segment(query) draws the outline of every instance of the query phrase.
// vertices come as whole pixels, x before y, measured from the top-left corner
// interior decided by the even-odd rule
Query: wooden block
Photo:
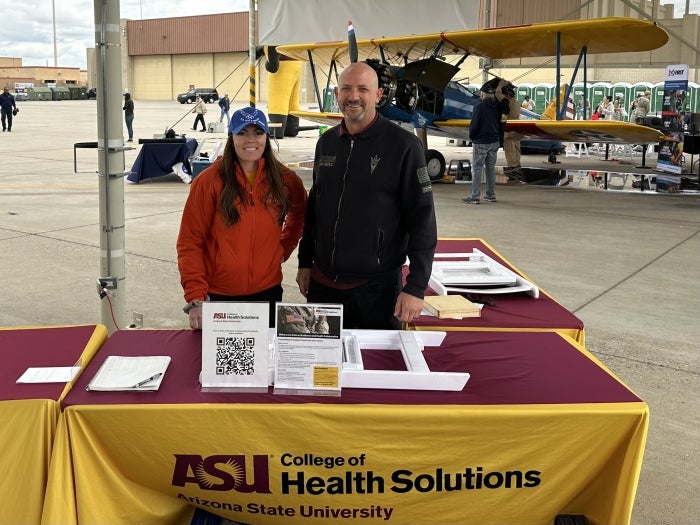
[[[448,318],[459,319],[467,317],[481,317],[481,309],[475,304],[465,298],[461,295],[437,295],[435,296],[425,296],[424,301],[425,308],[431,313],[439,318]]]

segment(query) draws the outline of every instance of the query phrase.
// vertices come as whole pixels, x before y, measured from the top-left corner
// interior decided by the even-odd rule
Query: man
[[[524,100],[522,104],[522,107],[530,111],[535,111],[535,106],[534,102],[530,99],[529,95],[525,95]]]
[[[644,95],[639,98],[637,104],[635,116],[635,123],[637,124],[644,125],[644,120],[650,110],[650,99],[651,91],[645,91]]]
[[[129,92],[124,94],[124,104],[123,108],[125,120],[126,125],[128,134],[128,138],[127,142],[133,142],[133,130],[134,108],[134,103]]]
[[[2,127],[3,132],[7,131],[11,133],[12,127],[13,115],[13,111],[18,111],[16,105],[14,96],[9,92],[9,88],[5,85],[3,92],[0,96],[0,108]]]
[[[480,204],[482,174],[485,170],[486,180],[486,190],[484,200],[488,202],[496,202],[495,187],[495,167],[500,141],[501,107],[495,96],[495,88],[485,84],[480,92],[481,101],[474,109],[470,123],[469,131],[473,154],[472,165],[472,187],[470,197],[461,200],[467,204]]]
[[[229,113],[230,107],[230,102],[228,94],[225,94],[221,99],[220,97],[218,104],[221,110],[220,117],[218,122],[222,122],[224,115],[227,119],[227,127],[230,123],[230,117]]]
[[[507,165],[503,172],[509,179],[518,180],[522,180],[522,173],[520,161],[521,157],[520,134],[513,132],[506,132],[503,146]],[[515,97],[515,86],[508,81],[502,79],[499,83],[496,89],[496,97],[499,101],[506,100],[508,103],[508,114],[503,116],[508,120],[518,120],[520,117],[520,108]]]
[[[613,119],[615,120],[622,121],[624,114],[624,99],[621,94],[617,94],[614,103],[613,102],[614,114]]]
[[[437,238],[432,189],[427,170],[423,146],[419,139],[386,119],[375,110],[382,93],[375,71],[365,63],[357,62],[346,67],[339,77],[335,93],[338,105],[344,117],[341,123],[320,135],[316,147],[313,176],[303,234],[298,250],[299,266],[297,281],[300,291],[310,303],[339,303],[343,305],[343,328],[380,329],[399,329],[402,322],[409,322],[421,314],[424,292],[428,285]],[[402,269],[408,256],[409,271],[402,286]]]

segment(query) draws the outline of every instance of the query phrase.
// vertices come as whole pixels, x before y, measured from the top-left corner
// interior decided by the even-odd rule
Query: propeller
[[[348,21],[348,45],[350,62],[354,63],[358,61],[358,49],[353,24],[352,26],[352,21]]]

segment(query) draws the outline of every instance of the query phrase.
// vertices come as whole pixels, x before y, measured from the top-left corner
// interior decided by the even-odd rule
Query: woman
[[[202,329],[202,301],[268,301],[270,305],[270,326],[274,326],[274,306],[282,297],[282,263],[289,258],[301,237],[307,202],[307,194],[300,177],[277,160],[272,149],[266,116],[261,111],[249,106],[234,112],[224,153],[194,179],[183,212],[177,244],[178,264],[186,305],[184,310],[188,315],[191,329]]]
[[[600,117],[606,120],[613,120],[615,111],[614,105],[610,96],[606,95],[602,101],[601,106]]]

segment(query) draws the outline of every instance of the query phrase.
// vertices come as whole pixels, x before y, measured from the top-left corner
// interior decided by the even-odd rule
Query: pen
[[[163,375],[161,372],[159,372],[150,377],[139,382],[135,384],[132,388],[137,388],[157,379]]]

